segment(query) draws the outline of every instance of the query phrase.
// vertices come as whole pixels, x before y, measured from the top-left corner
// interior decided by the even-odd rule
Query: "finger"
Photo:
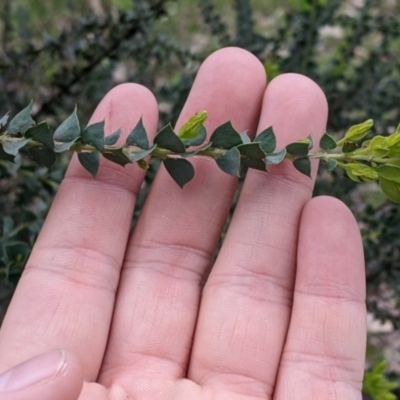
[[[332,398],[347,400],[360,400],[364,367],[366,342],[365,270],[362,243],[357,224],[347,207],[338,200],[327,197],[320,197],[309,201],[302,214],[299,236],[298,263],[293,306],[289,330],[282,357],[274,400],[282,400],[290,398],[295,391],[297,400],[312,400]]]
[[[63,347],[80,356],[87,380],[96,379],[108,336],[115,294],[130,228],[130,223],[136,197],[145,173],[135,165],[123,168],[106,160],[102,163],[96,181],[74,159],[60,188],[22,276],[0,332],[0,369],[5,369],[34,355],[52,348]],[[129,84],[118,87],[109,93],[101,103],[91,119],[92,123],[105,119],[105,129],[108,134],[122,127],[125,137],[142,116],[149,133],[154,135],[157,124],[157,104],[152,94],[142,86]]]
[[[219,171],[214,160],[190,159],[195,165],[196,178],[182,190],[174,183],[163,168],[158,173],[128,247],[118,295],[114,321],[101,379],[107,387],[113,379],[126,380],[127,386],[144,387],[138,383],[142,379],[148,379],[151,370],[152,387],[158,379],[170,379],[184,376],[194,328],[204,274],[210,264],[222,228],[227,216],[237,180]],[[199,110],[209,110],[207,128],[210,133],[219,125],[230,120],[239,131],[247,129],[254,133],[265,85],[265,74],[262,64],[251,54],[241,49],[227,48],[213,54],[205,62],[199,72],[178,122],[178,127]]]
[[[81,391],[83,383],[83,371],[78,359],[74,355],[63,350],[56,349],[36,356],[16,366],[0,375],[0,400],[29,400],[33,399],[50,400],[77,400]]]
[[[311,178],[301,175],[288,161],[273,168],[269,168],[269,172],[249,171],[232,221],[220,253],[204,289],[191,361],[189,377],[202,385],[258,398],[271,398],[278,366],[291,312],[298,225],[302,208],[311,196],[313,184]],[[327,106],[324,94],[316,84],[304,76],[293,74],[286,74],[274,79],[266,89],[259,127],[259,132],[272,125],[278,137],[278,150],[290,142],[312,135],[316,140],[324,133],[327,116]],[[318,165],[313,164],[313,176]]]

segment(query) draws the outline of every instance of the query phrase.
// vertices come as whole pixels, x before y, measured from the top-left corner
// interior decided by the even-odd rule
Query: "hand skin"
[[[93,179],[73,158],[19,284],[0,332],[0,373],[39,354],[57,349],[17,370],[5,393],[4,378],[0,378],[0,400],[127,400],[360,400],[364,365],[366,334],[365,285],[362,245],[357,225],[349,210],[340,201],[326,196],[310,199],[318,164],[313,165],[313,179],[302,176],[289,162],[270,168],[268,173],[252,170],[248,172],[236,211],[220,253],[210,272],[214,252],[234,195],[237,179],[220,172],[211,159],[193,158],[197,177],[182,190],[171,179],[163,168],[158,172],[133,234],[129,235],[131,217],[144,174],[135,164],[123,168],[103,159],[97,180]],[[307,77],[287,73],[274,79],[267,87],[263,66],[253,55],[241,49],[225,48],[211,55],[202,66],[177,124],[178,129],[190,116],[203,109],[210,113],[206,125],[209,131],[230,119],[239,131],[247,130],[251,137],[272,124],[278,136],[278,147],[311,134],[318,140],[326,129],[327,103],[321,89]],[[157,102],[148,90],[136,84],[124,84],[112,90],[95,110],[91,123],[105,119],[108,135],[122,126],[125,137],[142,115],[149,134],[155,136],[158,119]]]

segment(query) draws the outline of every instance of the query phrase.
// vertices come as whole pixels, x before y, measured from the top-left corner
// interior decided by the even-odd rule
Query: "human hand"
[[[361,399],[366,334],[365,287],[362,245],[356,222],[346,207],[337,200],[327,197],[311,198],[313,181],[297,172],[289,162],[269,168],[269,172],[249,171],[232,221],[220,253],[210,273],[213,255],[230,207],[237,180],[223,173],[208,159],[194,159],[196,178],[181,190],[162,169],[158,172],[133,234],[129,237],[131,217],[144,174],[135,164],[122,168],[104,159],[96,181],[73,159],[36,243],[0,331],[0,371],[4,371],[34,356],[39,356],[0,376],[0,400],[106,400],[190,400],[236,400],[265,399],[282,400]],[[178,122],[178,127],[199,110],[209,110],[208,132],[230,119],[239,131],[248,130],[250,137],[272,124],[278,137],[278,147],[311,134],[317,138],[324,133],[327,115],[326,99],[320,89],[309,79],[295,74],[280,75],[265,89],[265,72],[258,60],[244,50],[229,48],[216,52],[206,60],[200,71]],[[135,84],[126,84],[113,89],[100,104],[92,118],[91,123],[105,119],[108,134],[122,127],[126,136],[142,115],[148,133],[154,136],[157,126],[157,103],[147,89]]]

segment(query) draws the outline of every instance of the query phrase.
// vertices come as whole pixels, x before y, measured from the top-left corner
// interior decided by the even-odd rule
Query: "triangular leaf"
[[[157,146],[158,145],[153,145],[152,147],[139,153],[134,153],[129,155],[129,158],[131,162],[138,162],[138,161],[143,159],[152,153],[152,152]]]
[[[32,138],[33,140],[42,144],[47,148],[51,150],[55,149],[54,148],[54,144],[51,132],[49,125],[45,122],[32,127],[26,131],[25,136],[27,138]]]
[[[248,158],[242,158],[241,161],[241,165],[246,168],[249,168],[258,170],[266,172],[266,165],[264,161],[264,160]]]
[[[154,143],[159,147],[169,150],[175,153],[185,153],[185,147],[182,141],[175,133],[172,128],[170,124],[169,124],[159,131],[154,139]]]
[[[193,167],[191,163],[185,159],[179,158],[180,159],[168,158],[163,161],[164,165],[169,174],[182,189],[186,183],[193,179],[195,173]]]
[[[129,146],[134,146],[138,147],[142,149],[148,149],[149,147],[149,142],[147,133],[143,123],[142,118],[141,118],[134,129],[131,132],[128,136],[126,140],[126,145]]]
[[[311,163],[309,159],[310,158],[305,157],[303,158],[294,159],[293,164],[298,171],[305,175],[309,177],[311,177]]]
[[[235,147],[233,147],[233,148],[227,151],[224,155],[217,158],[216,162],[219,168],[226,173],[227,173],[234,176],[240,176],[240,154],[239,150]]]
[[[292,155],[300,157],[309,155],[308,154],[309,148],[309,140],[302,142],[295,142],[290,144],[286,146],[287,153],[291,154]]]
[[[0,120],[0,128],[1,128],[7,124],[9,118],[9,114],[8,113],[4,115]]]
[[[322,137],[319,143],[319,146],[321,150],[332,150],[336,148],[337,146],[337,144],[334,138],[327,133],[325,133]]]
[[[65,142],[70,142],[76,139],[80,136],[80,128],[79,121],[77,117],[77,109],[75,108],[74,112],[57,128],[54,134],[53,138],[57,141],[67,143]]]
[[[100,121],[102,122],[95,123],[87,127],[81,134],[81,139],[83,143],[90,145],[97,149],[98,151],[102,151],[104,147],[104,129],[105,121]]]
[[[280,151],[267,156],[265,159],[266,164],[269,165],[276,165],[282,162],[284,159],[287,153],[286,148],[285,148]]]
[[[254,159],[260,159],[260,160],[264,159],[266,155],[264,151],[260,148],[261,143],[254,142],[252,143],[243,144],[237,147],[241,155]]]
[[[15,156],[18,154],[19,150],[23,148],[31,139],[23,139],[25,140],[21,140],[14,142],[7,142],[3,143],[3,148],[4,152],[13,156]]]
[[[230,121],[228,121],[222,125],[216,128],[216,129],[211,136],[210,140],[215,148],[230,149],[243,143],[240,134],[235,130]]]
[[[33,159],[40,164],[43,165],[49,169],[51,169],[56,161],[56,154],[51,150],[47,148],[41,148],[33,147],[28,150],[28,152]]]
[[[256,137],[255,142],[260,142],[262,150],[266,153],[272,153],[275,151],[276,145],[276,136],[273,130],[272,126],[269,127],[263,131]]]
[[[17,114],[10,122],[7,128],[7,132],[12,135],[18,134],[19,133],[24,134],[29,128],[35,124],[35,122],[32,118],[31,115],[33,103],[31,102],[28,106]]]
[[[99,152],[95,151],[96,152],[83,152],[78,154],[78,158],[82,166],[94,177],[96,177],[99,167]]]
[[[130,160],[123,151],[121,147],[116,149],[109,149],[105,152],[102,153],[105,158],[109,160],[122,166],[124,166],[132,162]]]
[[[338,161],[334,159],[330,159],[327,163],[327,167],[329,172],[331,172],[337,167],[338,163]]]
[[[114,145],[119,139],[122,133],[122,131],[123,130],[119,129],[117,131],[110,135],[105,137],[104,142],[105,145],[110,146]]]

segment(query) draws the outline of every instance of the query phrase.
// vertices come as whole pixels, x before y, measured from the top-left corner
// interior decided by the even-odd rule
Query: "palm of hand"
[[[39,353],[55,348],[66,348],[66,368],[46,383],[30,388],[30,398],[70,400],[113,399],[163,400],[326,399],[360,399],[365,348],[365,293],[362,248],[356,224],[347,209],[338,201],[324,197],[311,200],[312,182],[288,165],[272,168],[268,174],[257,171],[249,172],[224,244],[209,276],[209,267],[235,191],[236,179],[221,174],[209,160],[195,160],[196,178],[182,190],[174,185],[164,170],[159,171],[133,234],[129,238],[130,218],[143,178],[143,171],[132,165],[124,169],[104,161],[96,182],[73,160],[29,261],[0,333],[0,357],[3,370]],[[249,134],[273,125],[281,146],[300,137],[322,135],[326,119],[326,102],[320,89],[307,78],[291,74],[275,78],[266,91],[263,67],[253,56],[240,49],[224,49],[211,56],[202,67],[177,125],[199,110],[207,109],[210,114],[208,130],[230,119],[238,130],[250,129]],[[142,115],[148,131],[154,134],[157,124],[157,106],[151,94],[139,85],[123,85],[113,90],[96,109],[92,123],[106,118],[106,130],[111,133],[122,126],[126,135]],[[23,389],[10,397],[0,393],[0,400],[27,398]]]

